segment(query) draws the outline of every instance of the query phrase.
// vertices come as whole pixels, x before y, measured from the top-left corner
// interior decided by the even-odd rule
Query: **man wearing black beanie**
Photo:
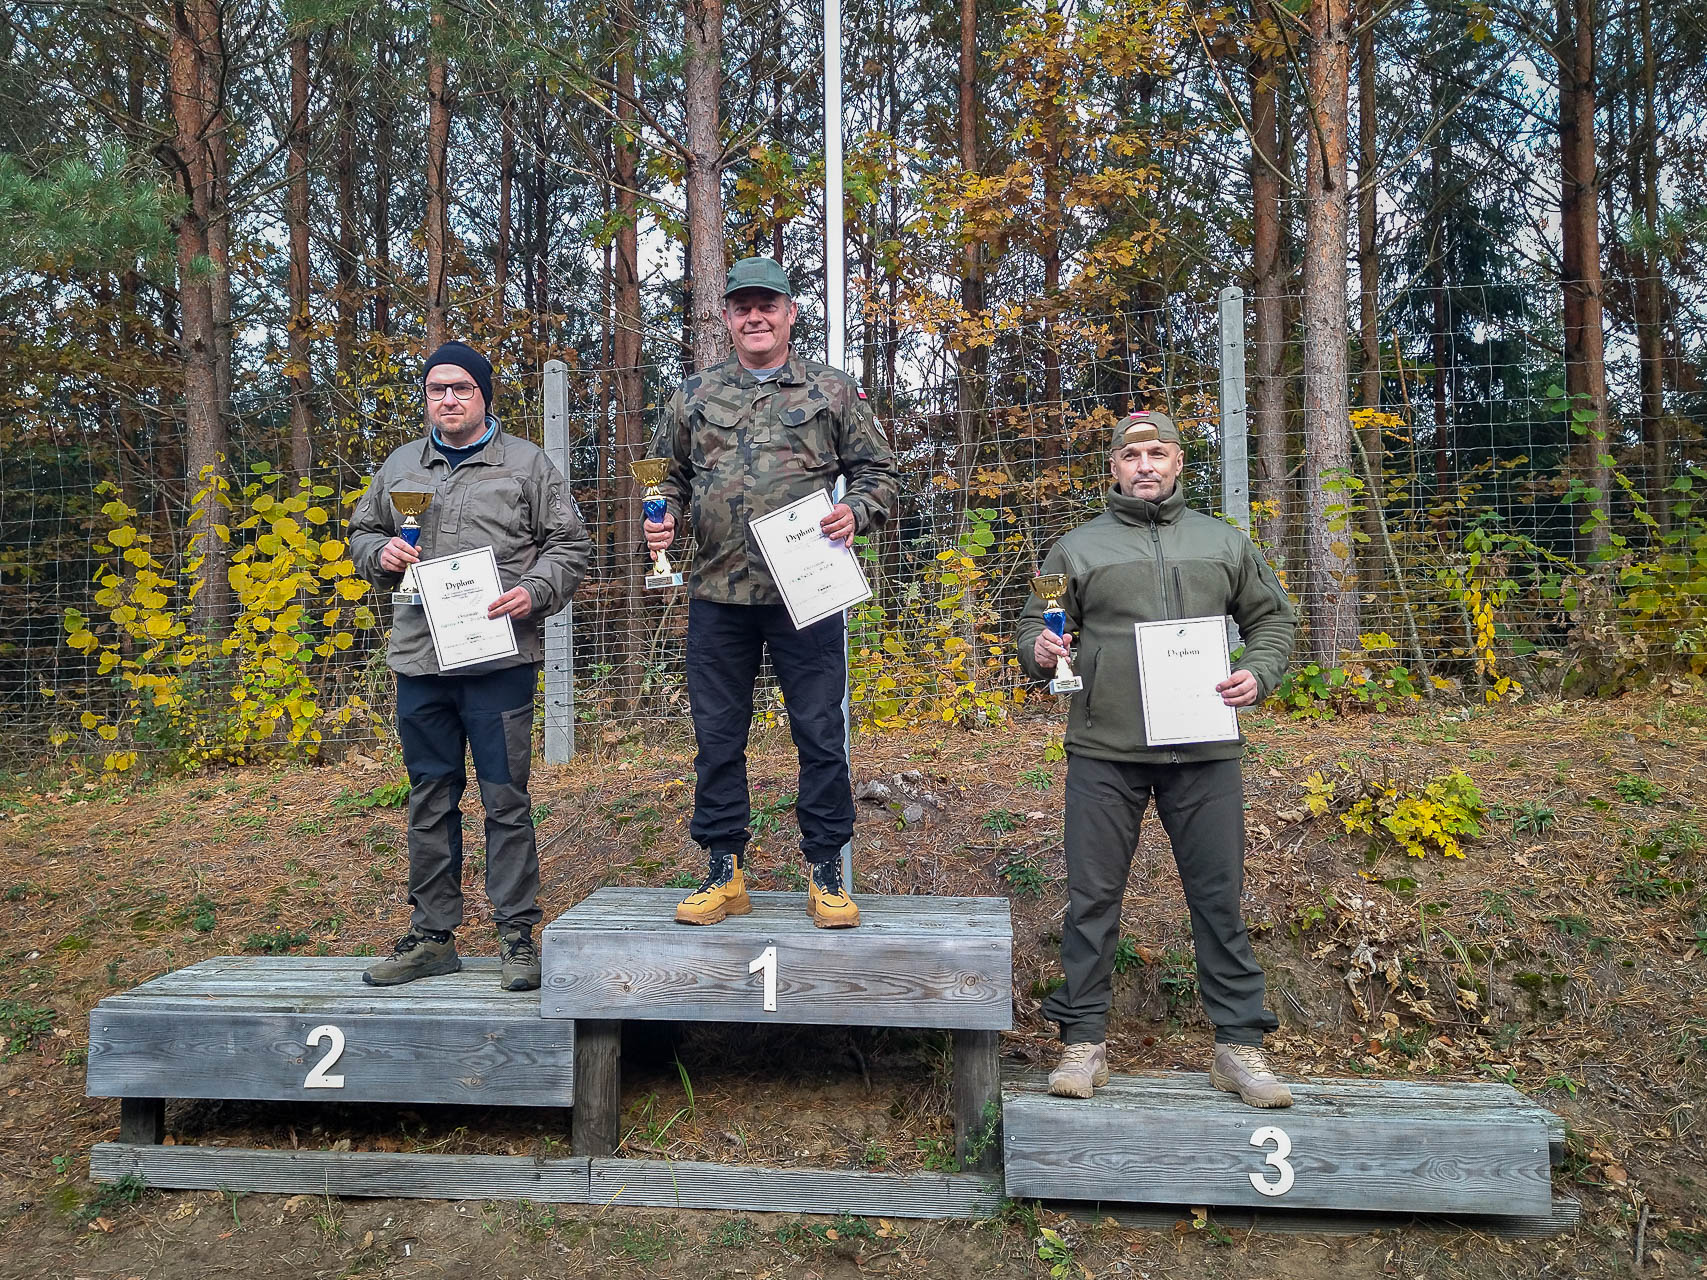
[[[537,905],[539,865],[529,788],[534,700],[543,653],[543,621],[563,608],[584,575],[591,545],[563,475],[537,445],[505,432],[489,410],[493,400],[492,365],[461,342],[448,342],[426,359],[423,377],[427,434],[396,449],[378,469],[351,516],[351,554],[361,574],[380,588],[395,588],[416,561],[492,548],[504,590],[487,608],[488,617],[510,617],[518,651],[512,656],[442,673],[424,612],[417,604],[395,606],[387,660],[397,677],[397,725],[411,786],[408,822],[410,930],[362,976],[369,985],[392,985],[461,969],[452,932],[463,922],[461,800],[466,788],[465,753],[471,754],[485,812],[486,888],[498,930],[503,990],[537,989],[541,964],[531,931],[543,916]],[[429,494],[416,546],[400,536],[402,518],[390,498],[393,493]]]

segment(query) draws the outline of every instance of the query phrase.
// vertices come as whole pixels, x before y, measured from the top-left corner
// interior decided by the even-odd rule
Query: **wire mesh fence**
[[[182,761],[243,758],[387,736],[390,713],[383,641],[390,601],[352,575],[342,524],[367,475],[390,448],[420,432],[418,387],[394,377],[316,401],[315,464],[306,482],[283,471],[289,403],[281,396],[240,398],[231,424],[225,532],[237,562],[237,621],[208,632],[196,615],[197,540],[173,415],[159,407],[114,401],[48,402],[0,457],[0,700],[10,761],[74,750],[119,768],[164,755]],[[918,331],[865,344],[865,387],[902,466],[903,494],[887,526],[858,544],[876,594],[849,617],[850,691],[856,723],[867,730],[928,720],[970,723],[1056,703],[1030,690],[1012,651],[1012,631],[1036,567],[1055,538],[1103,509],[1112,424],[1131,407],[1167,407],[1188,439],[1184,486],[1194,508],[1218,513],[1222,494],[1221,320],[1214,302],[1172,298],[1101,318],[1063,317],[997,326],[988,345],[956,354],[941,335]],[[1625,393],[1632,380],[1615,365],[1613,431],[1603,446],[1613,463],[1611,575],[1583,576],[1585,500],[1557,354],[1539,294],[1531,307],[1442,335],[1395,333],[1385,340],[1378,410],[1352,415],[1362,451],[1335,499],[1356,570],[1360,641],[1342,661],[1354,680],[1399,698],[1440,686],[1470,689],[1561,669],[1588,613],[1617,614],[1633,562],[1664,549],[1664,530],[1641,514],[1664,507],[1669,522],[1692,518],[1651,486],[1654,458]],[[582,742],[685,716],[685,593],[644,591],[637,488],[627,472],[680,369],[659,363],[624,381],[610,368],[568,367],[565,467],[595,543],[588,575],[571,608],[572,716]],[[1303,489],[1315,464],[1306,449],[1296,365],[1267,390],[1279,412],[1249,427],[1254,530],[1309,622],[1324,581],[1309,559]],[[507,429],[542,443],[543,371],[509,372],[495,406]],[[1637,657],[1692,662],[1707,649],[1698,620],[1659,613]],[[1668,409],[1666,474],[1688,480],[1701,464],[1701,430],[1677,404]],[[1284,473],[1265,474],[1261,433],[1278,431]],[[761,718],[786,714],[767,678],[758,703]],[[639,385],[646,407],[619,404],[618,388]],[[691,540],[673,558],[691,566]]]

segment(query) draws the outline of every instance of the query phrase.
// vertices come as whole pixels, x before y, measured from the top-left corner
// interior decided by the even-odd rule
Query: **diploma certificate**
[[[487,617],[488,606],[503,593],[494,552],[489,547],[418,562],[413,569],[441,672],[517,654],[518,650],[513,624],[508,614],[495,619]]]
[[[1230,675],[1230,661],[1225,617],[1218,616],[1134,624],[1147,745],[1160,746],[1237,740],[1240,735],[1235,709],[1226,705],[1214,687]]]
[[[871,597],[872,593],[851,545],[838,544],[822,534],[818,526],[833,506],[828,490],[822,490],[751,521],[750,527],[797,631]]]

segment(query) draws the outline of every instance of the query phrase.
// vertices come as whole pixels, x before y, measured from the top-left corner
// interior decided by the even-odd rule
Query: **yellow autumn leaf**
[[[338,582],[336,589],[339,596],[347,600],[357,600],[367,592],[367,584],[361,580],[346,578]]]
[[[335,539],[329,539],[322,542],[320,546],[320,554],[323,559],[330,562],[338,560],[344,553],[346,545],[343,541]]]
[[[84,711],[80,717],[80,723],[84,729],[95,729],[100,722],[98,717],[93,713],[89,711]]]
[[[357,608],[352,615],[352,619],[355,625],[362,628],[373,628],[376,624],[377,620],[371,608],[363,604]]]
[[[102,740],[111,741],[116,739],[118,731],[116,726],[109,724],[100,724],[96,730],[97,734]]]

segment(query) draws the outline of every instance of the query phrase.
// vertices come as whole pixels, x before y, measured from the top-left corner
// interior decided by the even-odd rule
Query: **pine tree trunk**
[[[309,139],[309,43],[306,31],[291,40],[291,116],[288,140],[286,213],[289,244],[288,301],[289,305],[287,366],[290,389],[290,451],[293,470],[299,478],[307,479],[311,471],[313,422],[311,405],[310,298],[309,214],[310,210],[307,154]]]
[[[374,260],[374,329],[380,337],[389,337],[392,331],[391,311],[393,271],[390,241],[390,201],[393,147],[395,134],[394,105],[385,95],[380,95],[381,101],[376,104],[373,160],[374,174],[373,250]],[[395,69],[397,61],[395,50],[388,35],[382,38],[380,57],[382,69]]]
[[[692,352],[695,369],[708,368],[726,358],[731,347],[721,313],[721,294],[726,269],[721,188],[723,165],[720,106],[724,0],[687,0],[684,78],[687,148],[685,184],[688,216],[688,271],[690,284]]]
[[[1431,339],[1432,343],[1435,469],[1435,503],[1443,521],[1452,504],[1452,454],[1455,443],[1455,431],[1448,382],[1452,361],[1451,338],[1453,327],[1446,281],[1445,247],[1449,232],[1446,223],[1444,180],[1446,145],[1443,136],[1437,133],[1430,147],[1428,241],[1430,260]],[[1431,118],[1438,119],[1441,108],[1440,81],[1431,78]]]
[[[613,364],[615,371],[615,491],[626,497],[616,515],[615,572],[618,585],[615,632],[623,649],[612,657],[617,670],[617,713],[633,711],[644,661],[641,585],[647,569],[641,525],[643,488],[628,482],[630,463],[643,456],[648,443],[644,417],[641,296],[638,263],[638,158],[634,132],[636,85],[634,47],[640,32],[632,0],[616,0],[616,42],[617,126],[614,135],[614,170],[617,232],[615,239]]]
[[[1312,657],[1324,666],[1337,665],[1341,654],[1355,646],[1358,629],[1358,598],[1350,523],[1333,509],[1343,507],[1348,495],[1334,483],[1351,473],[1347,356],[1348,308],[1347,236],[1348,232],[1347,143],[1349,76],[1349,23],[1345,0],[1309,0],[1308,100],[1306,238],[1303,272],[1304,418],[1306,453],[1307,540],[1311,586],[1308,603]]]
[[[219,410],[217,335],[210,249],[210,224],[214,216],[214,167],[211,152],[207,62],[218,59],[222,31],[210,0],[184,0],[174,8],[168,65],[168,95],[174,124],[173,147],[186,205],[177,227],[178,285],[185,407],[186,496],[192,504],[191,527],[200,559],[194,612],[199,628],[210,634],[223,629],[229,618],[229,552],[214,530],[228,521],[218,497],[217,483],[223,477],[227,447],[226,421]]]
[[[1660,255],[1650,248],[1639,255],[1641,277],[1637,291],[1637,315],[1643,443],[1647,461],[1646,492],[1650,511],[1662,533],[1669,532],[1672,524],[1671,502],[1666,493],[1671,483],[1668,436],[1664,414],[1664,354],[1663,345],[1664,295]],[[1639,0],[1642,116],[1639,165],[1642,217],[1650,237],[1658,235],[1658,195],[1660,178],[1655,107],[1656,75],[1650,0]]]
[[[447,339],[448,312],[447,255],[448,221],[448,144],[450,128],[450,113],[447,98],[447,64],[438,40],[444,24],[443,11],[435,4],[431,20],[427,61],[428,127],[426,143],[426,199],[425,237],[426,249],[425,314],[426,348],[431,353]]]
[[[493,341],[501,334],[505,322],[506,294],[512,221],[512,205],[515,170],[515,140],[514,103],[506,96],[500,112],[501,143],[499,177],[499,214],[494,256],[492,317]]]
[[[1281,184],[1274,65],[1253,52],[1249,68],[1253,142],[1251,161],[1253,247],[1252,288],[1254,343],[1250,399],[1257,454],[1255,493],[1259,508],[1257,532],[1275,566],[1285,568],[1290,551],[1292,501],[1288,476],[1284,370],[1286,339],[1284,292],[1285,272],[1281,242]]]
[[[1363,14],[1358,46],[1359,151],[1358,171],[1359,185],[1358,200],[1360,303],[1360,363],[1359,396],[1361,408],[1378,411],[1381,407],[1381,381],[1379,319],[1379,261],[1376,236],[1376,190],[1377,162],[1376,129],[1376,86],[1378,67],[1375,48],[1373,15]],[[1384,535],[1378,508],[1383,500],[1384,443],[1380,426],[1371,422],[1362,432],[1363,451],[1367,460],[1369,490],[1365,494],[1364,529],[1372,555]]]
[[[1608,543],[1611,471],[1601,459],[1608,450],[1602,290],[1599,244],[1595,111],[1594,0],[1556,0],[1560,34],[1560,115],[1562,276],[1566,389],[1570,402],[1571,441],[1576,477],[1597,493],[1590,506],[1600,517],[1585,534],[1579,525],[1592,522],[1590,514],[1578,521],[1577,554],[1583,560]]]
[[[229,119],[225,110],[228,68],[223,38],[222,12],[215,0],[191,0],[187,7],[193,13],[201,55],[198,62],[203,97],[204,129],[208,194],[207,251],[214,268],[209,287],[213,307],[216,410],[224,424],[231,420],[233,383],[233,351],[231,259],[231,212],[229,206]]]
[[[358,317],[357,297],[359,288],[357,257],[355,129],[355,96],[354,69],[347,50],[330,54],[337,59],[338,122],[335,143],[335,180],[338,227],[335,263],[335,299],[334,340],[340,400],[352,412],[358,403],[355,366]],[[384,200],[382,183],[375,196]],[[376,228],[381,218],[376,211]]]
[[[977,0],[959,0],[958,130],[960,167],[966,175],[979,174],[978,122],[981,114],[978,102],[977,53]],[[970,464],[984,435],[984,383],[987,367],[987,348],[980,346],[969,346],[956,350],[958,429],[962,458]],[[984,243],[968,237],[962,251],[960,290],[962,306],[967,316],[976,319],[984,310]]]

